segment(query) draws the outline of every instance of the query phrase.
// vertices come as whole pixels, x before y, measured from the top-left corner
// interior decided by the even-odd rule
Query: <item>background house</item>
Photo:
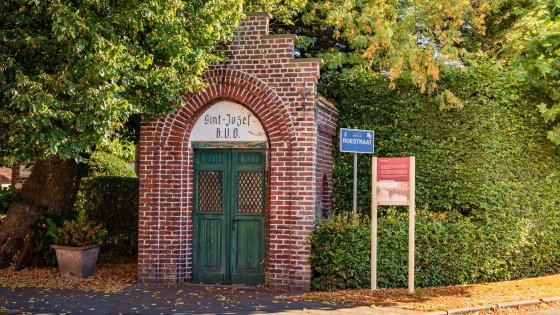
[[[12,169],[3,164],[0,164],[0,187],[7,187],[11,184],[12,176]]]

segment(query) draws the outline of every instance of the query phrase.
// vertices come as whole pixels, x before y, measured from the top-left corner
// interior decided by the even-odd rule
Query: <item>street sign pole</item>
[[[355,221],[357,214],[357,167],[357,153],[354,153],[354,168],[353,187],[353,217]],[[356,127],[354,127],[354,129],[359,129]]]
[[[354,167],[353,186],[353,215],[354,219],[356,218],[357,214],[357,153],[354,153]]]

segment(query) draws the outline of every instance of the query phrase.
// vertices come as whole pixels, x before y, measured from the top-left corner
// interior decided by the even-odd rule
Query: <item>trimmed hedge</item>
[[[82,179],[74,209],[78,211],[85,208],[87,214],[87,218],[97,224],[104,223],[108,233],[104,244],[110,247],[115,246],[123,247],[130,253],[136,253],[138,244],[138,227],[139,205],[139,182],[138,178],[115,177],[92,177]]]
[[[450,90],[464,102],[465,107],[442,110],[443,104],[433,95],[423,94],[406,81],[397,81],[397,89],[389,89],[389,77],[374,75],[348,78],[335,74],[326,77],[325,83],[320,87],[341,112],[340,127],[345,127],[375,130],[376,156],[389,157],[416,156],[416,196],[418,212],[416,223],[416,287],[487,282],[541,275],[547,272],[557,272],[560,268],[560,149],[545,138],[551,126],[542,122],[537,105],[546,100],[537,92],[513,81],[514,74],[509,68],[490,63],[471,66],[467,73],[451,70],[441,74],[440,86]],[[319,223],[309,239],[313,250],[309,261],[317,273],[311,287],[319,289],[351,288],[368,287],[370,283],[370,228],[367,216],[358,224],[334,217]],[[407,285],[408,222],[406,208],[381,206],[379,210],[378,279],[379,287],[403,287]],[[333,197],[335,213],[343,213],[352,207],[353,155],[339,152],[338,138],[334,141]],[[371,155],[359,155],[358,212],[365,216],[371,212]]]
[[[560,207],[560,149],[545,137],[551,125],[543,123],[537,107],[544,99],[537,92],[517,83],[513,79],[514,73],[508,68],[493,64],[482,64],[470,68],[468,72],[452,71],[442,74],[439,84],[455,93],[466,104],[463,109],[441,109],[438,99],[426,93],[420,93],[417,88],[404,81],[398,81],[396,90],[389,88],[389,80],[386,76],[342,77],[336,74],[326,78],[328,82],[320,87],[341,112],[340,127],[345,127],[375,130],[375,155],[383,157],[416,156],[417,204],[439,212],[456,210],[466,215],[474,211],[489,211],[501,213],[515,209],[531,215],[532,211],[551,206]],[[334,141],[333,201],[335,212],[340,213],[352,208],[353,154],[339,152],[338,138]],[[368,215],[371,203],[371,155],[359,154],[358,211]]]
[[[13,185],[11,185],[7,187],[0,187],[0,215],[5,215],[13,202],[18,202],[19,200],[19,190],[15,189]],[[1,225],[1,220],[0,223]]]
[[[87,172],[84,177],[114,176],[117,177],[137,177],[135,173],[125,161],[115,156],[103,151],[97,150],[92,155],[88,163],[88,168]]]
[[[541,211],[539,216],[530,219],[508,214],[474,216],[466,218],[457,213],[436,214],[424,210],[418,212],[416,223],[415,285],[419,287],[478,283],[519,278],[525,276],[537,276],[550,272],[558,272],[560,267],[560,213],[558,209],[548,208]],[[369,218],[361,217],[359,223],[344,219],[340,216],[334,216],[329,219],[319,222],[310,240],[312,248],[310,261],[318,275],[312,282],[312,289],[333,290],[339,288],[361,288],[370,286],[370,261],[371,232]],[[390,209],[378,220],[378,287],[406,287],[408,271],[408,215],[400,213],[394,209]]]

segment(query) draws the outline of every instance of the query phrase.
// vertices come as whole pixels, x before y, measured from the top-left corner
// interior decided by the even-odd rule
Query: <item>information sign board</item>
[[[349,129],[345,128],[340,128],[340,152],[366,153],[373,154],[374,152],[374,131],[370,130]]]
[[[377,203],[402,205],[402,202],[408,203],[409,199],[410,185],[409,186],[410,178],[410,158],[377,158]]]
[[[19,176],[22,178],[26,178],[30,176],[31,172],[31,167],[27,168],[26,169],[25,165],[20,165]]]

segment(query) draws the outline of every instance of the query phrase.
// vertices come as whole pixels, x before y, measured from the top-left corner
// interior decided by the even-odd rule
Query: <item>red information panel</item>
[[[409,202],[410,184],[410,158],[377,158],[377,202]]]

